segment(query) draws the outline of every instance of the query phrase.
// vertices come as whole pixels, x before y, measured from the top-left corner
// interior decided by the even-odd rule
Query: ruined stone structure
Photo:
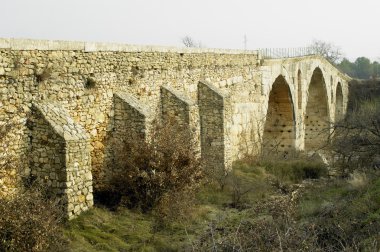
[[[183,127],[188,127],[199,142],[202,157],[209,167],[225,170],[231,169],[231,163],[246,154],[255,154],[264,148],[282,151],[317,149],[326,139],[328,126],[343,116],[346,110],[348,91],[348,78],[322,57],[314,55],[294,58],[278,59],[263,59],[257,51],[250,51],[139,46],[77,42],[0,39],[0,126],[11,124],[10,132],[1,140],[0,153],[7,153],[0,162],[6,162],[7,157],[15,157],[13,167],[1,172],[0,193],[6,196],[14,191],[21,175],[34,178],[47,184],[56,195],[62,198],[70,219],[93,205],[93,190],[100,190],[107,182],[107,177],[114,164],[115,154],[112,148],[112,140],[121,140],[129,134],[138,133],[145,139],[153,119],[173,120]]]

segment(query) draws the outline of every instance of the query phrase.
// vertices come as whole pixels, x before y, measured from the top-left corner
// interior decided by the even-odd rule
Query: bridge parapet
[[[261,59],[276,59],[293,58],[306,56],[315,55],[320,55],[317,49],[312,47],[301,47],[297,48],[267,48],[259,49],[258,52]]]

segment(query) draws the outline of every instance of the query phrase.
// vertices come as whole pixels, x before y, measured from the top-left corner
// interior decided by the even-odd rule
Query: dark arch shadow
[[[342,86],[340,82],[338,82],[336,89],[336,93],[335,98],[336,96],[335,109],[335,122],[337,122],[343,119],[343,97]]]
[[[293,150],[295,146],[295,120],[294,105],[289,86],[284,77],[281,75],[278,76],[273,84],[269,97],[267,114],[265,122],[263,138],[263,151],[267,152],[283,152]]]
[[[325,145],[328,139],[329,135],[329,106],[328,102],[326,85],[324,77],[321,70],[318,66],[314,71],[309,85],[308,94],[308,99],[306,108],[305,119],[305,150],[315,150]]]
[[[298,98],[298,109],[302,109],[302,101],[303,103],[302,98],[302,74],[301,70],[298,70],[297,75],[297,82]]]

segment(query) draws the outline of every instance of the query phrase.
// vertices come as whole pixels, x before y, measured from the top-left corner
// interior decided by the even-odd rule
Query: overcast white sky
[[[380,0],[257,0],[118,0],[1,0],[0,27],[0,38],[26,38],[115,42],[134,44],[166,45],[181,46],[180,38],[188,34],[209,48],[244,48],[244,35],[247,35],[247,49],[267,48],[300,47],[310,44],[313,39],[317,39],[331,42],[341,47],[347,57],[353,60],[360,56],[365,56],[374,60],[380,60]]]

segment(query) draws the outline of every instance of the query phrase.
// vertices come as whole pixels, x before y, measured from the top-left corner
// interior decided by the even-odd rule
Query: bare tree
[[[329,61],[334,64],[336,64],[342,59],[343,55],[343,54],[340,48],[332,43],[327,42],[320,40],[314,40],[310,46],[313,50],[313,52],[320,55],[324,57]]]
[[[190,47],[202,48],[203,46],[201,42],[197,42],[191,37],[187,35],[181,38],[181,40],[182,44],[186,47],[192,48]]]
[[[366,169],[367,171],[371,168],[375,168],[379,166],[380,154],[380,105],[378,101],[374,100],[368,100],[360,102],[360,105],[348,114],[345,119],[335,123],[333,128],[334,132],[330,146],[335,156],[336,161],[341,164],[339,165],[342,175],[349,173],[356,169]]]

